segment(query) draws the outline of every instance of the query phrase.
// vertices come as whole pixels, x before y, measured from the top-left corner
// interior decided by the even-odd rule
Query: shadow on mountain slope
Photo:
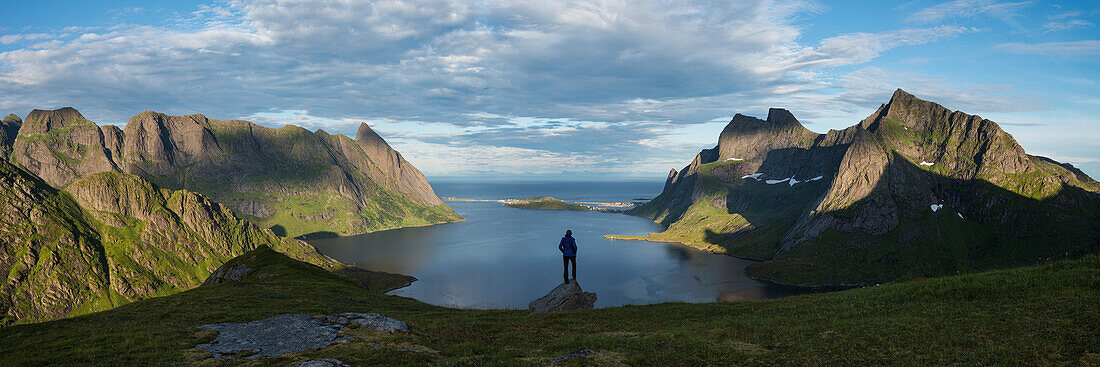
[[[1051,182],[1057,189],[1037,189],[1038,197],[1029,197],[998,186],[983,179],[956,179],[914,164],[895,152],[885,173],[868,195],[842,210],[811,213],[800,219],[798,228],[784,228],[792,231],[818,226],[828,229],[813,238],[786,246],[767,257],[768,261],[750,266],[746,271],[749,275],[785,284],[814,285],[864,285],[908,277],[925,277],[1039,263],[1053,259],[1074,258],[1100,251],[1100,196],[1077,187]],[[735,212],[756,226],[784,225],[754,211]],[[735,255],[742,248],[736,235],[723,245]],[[707,237],[719,238],[730,234],[714,233]],[[880,230],[867,232],[868,227]],[[863,229],[847,231],[842,228]]]

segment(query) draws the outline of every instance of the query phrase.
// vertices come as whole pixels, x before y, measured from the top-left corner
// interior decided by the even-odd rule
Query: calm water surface
[[[743,268],[752,262],[723,255],[715,255],[676,245],[637,241],[615,241],[602,238],[605,234],[643,234],[662,230],[649,219],[611,213],[514,209],[495,202],[449,201],[449,205],[466,218],[464,222],[378,232],[357,236],[310,240],[323,254],[368,269],[412,275],[418,278],[411,286],[390,292],[437,305],[467,308],[526,308],[528,302],[542,296],[562,282],[561,254],[556,246],[566,229],[572,229],[578,245],[578,281],[584,290],[598,294],[597,307],[677,301],[690,302],[710,302],[720,299],[763,299],[791,294],[788,289],[765,284],[743,277]],[[661,191],[661,182],[596,182],[480,183],[464,181],[432,181],[438,195],[474,199],[501,199],[546,195],[569,201],[629,201],[640,198],[651,198]]]

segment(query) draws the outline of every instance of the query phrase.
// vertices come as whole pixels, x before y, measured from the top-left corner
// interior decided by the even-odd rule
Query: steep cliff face
[[[0,121],[0,159],[5,159],[10,155],[15,139],[18,135],[18,131],[22,124],[22,119],[14,114],[10,114],[1,120]]]
[[[193,192],[161,189],[136,176],[114,172],[96,173],[80,178],[63,191],[55,189],[30,173],[0,160],[0,268],[7,276],[0,285],[0,326],[19,321],[32,322],[103,310],[151,296],[169,294],[199,285],[210,273],[227,260],[264,244],[294,258],[328,268],[340,266],[337,262],[318,253],[312,246],[300,241],[281,237],[236,217],[227,208]]]
[[[786,111],[772,109],[767,121],[737,115],[722,133],[717,148],[703,151],[686,169],[671,175],[662,194],[631,213],[651,217],[669,227],[665,232],[649,235],[649,239],[683,242],[693,246],[766,261],[749,267],[747,274],[779,282],[806,285],[868,284],[908,276],[929,276],[1021,264],[1100,251],[1100,196],[1089,191],[1100,190],[1100,184],[1070,165],[1026,154],[1013,138],[992,121],[945,108],[898,90],[887,104],[855,126],[822,134],[809,133]]]
[[[312,132],[293,126],[271,129],[245,121],[222,121],[209,119],[202,115],[170,116],[150,111],[133,116],[123,131],[113,126],[98,127],[70,108],[53,111],[36,111],[29,115],[15,143],[11,159],[56,187],[65,187],[80,177],[97,172],[122,172],[135,174],[166,188],[193,190],[225,204],[250,220],[289,236],[312,235],[351,235],[381,229],[455,221],[462,219],[438,198],[422,174],[364,123],[355,140],[321,131]]]
[[[14,143],[10,159],[56,187],[64,187],[81,176],[97,172],[110,171],[119,171],[110,151],[107,151],[103,133],[99,126],[83,117],[79,112],[72,108],[64,108],[56,110],[34,110],[24,119]]]

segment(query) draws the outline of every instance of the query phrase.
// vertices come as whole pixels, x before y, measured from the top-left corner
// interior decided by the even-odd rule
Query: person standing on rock
[[[562,253],[563,257],[563,276],[565,284],[569,282],[569,264],[572,263],[572,279],[576,281],[576,259],[577,247],[575,239],[572,236],[571,230],[567,230],[564,237],[561,240],[559,244],[559,249]]]

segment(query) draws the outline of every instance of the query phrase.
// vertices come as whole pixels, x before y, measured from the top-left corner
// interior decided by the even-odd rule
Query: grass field
[[[345,312],[379,312],[406,322],[412,333],[389,336],[348,330],[364,339],[319,350],[251,361],[242,365],[288,365],[312,358],[332,357],[357,366],[390,365],[444,366],[501,365],[513,366],[546,365],[556,357],[586,348],[597,353],[556,364],[565,366],[600,365],[1100,365],[1100,256],[1060,261],[1029,267],[932,279],[923,279],[839,292],[804,295],[758,302],[690,304],[672,303],[534,315],[521,310],[465,310],[436,307],[406,298],[377,294],[361,288],[356,282],[263,248],[234,259],[254,267],[243,281],[201,287],[177,294],[140,301],[114,309],[73,318],[0,329],[0,366],[69,365],[224,365],[192,346],[212,339],[214,335],[194,328],[207,323],[243,322],[285,313],[326,314]]]

